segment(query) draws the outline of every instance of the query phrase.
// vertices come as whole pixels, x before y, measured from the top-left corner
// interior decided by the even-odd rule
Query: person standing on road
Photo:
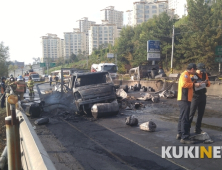
[[[52,83],[52,76],[49,76],[49,77],[50,87]]]
[[[182,73],[179,79],[178,86],[178,98],[177,96],[178,103],[180,110],[180,114],[178,124],[178,133],[176,137],[176,139],[180,140],[181,143],[186,144],[190,144],[195,143],[189,139],[190,131],[189,116],[190,112],[190,108],[191,102],[193,95],[193,86],[198,87],[202,84],[200,83],[193,83],[190,76],[191,74],[195,74],[196,72],[196,64],[192,63],[191,63],[187,66],[187,70]]]
[[[196,81],[198,82],[202,82],[203,88],[198,90],[194,88],[192,102],[191,101],[191,106],[189,118],[190,126],[191,128],[191,124],[194,116],[197,109],[198,107],[198,113],[197,117],[196,126],[194,132],[197,134],[201,134],[202,131],[201,128],[202,119],[204,114],[206,103],[206,94],[207,90],[206,87],[210,87],[210,82],[208,76],[206,72],[205,65],[202,63],[198,63],[197,65],[197,69],[196,73],[197,79]]]
[[[34,90],[33,89],[34,85],[34,81],[33,81],[31,76],[29,76],[29,81],[28,79],[27,85],[29,89],[29,96],[34,96]]]
[[[2,81],[1,84],[1,108],[4,108],[5,100],[5,93],[6,87],[5,82],[6,78],[4,77],[2,77],[1,80]]]
[[[54,79],[55,79],[56,83],[57,86],[58,80],[59,79],[57,75],[56,75]]]

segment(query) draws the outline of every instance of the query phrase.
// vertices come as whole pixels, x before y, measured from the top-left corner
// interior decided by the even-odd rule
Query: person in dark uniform
[[[49,77],[50,87],[52,83],[52,76]]]
[[[197,109],[198,107],[198,111],[196,125],[194,132],[197,134],[201,134],[202,131],[201,128],[202,119],[204,114],[206,103],[206,91],[207,93],[206,87],[210,87],[210,82],[208,76],[206,72],[205,65],[202,63],[198,63],[197,66],[196,76],[197,78],[196,82],[202,82],[203,86],[203,88],[199,89],[195,89],[194,87],[192,102],[191,101],[191,106],[189,118],[190,126],[191,128],[192,121],[194,116]],[[194,74],[192,77],[195,76]]]
[[[184,71],[181,75],[179,79],[178,86],[178,98],[177,96],[178,103],[180,110],[180,114],[178,124],[178,133],[176,137],[176,139],[180,140],[181,143],[186,144],[190,144],[194,143],[193,141],[189,139],[190,131],[190,125],[189,121],[190,107],[193,95],[193,86],[198,87],[202,84],[200,83],[193,83],[190,76],[191,74],[195,74],[196,72],[196,64],[190,63],[187,67],[186,71]]]
[[[1,108],[4,108],[5,100],[5,93],[6,87],[5,83],[6,79],[7,78],[3,77],[1,79],[2,83],[1,81]]]

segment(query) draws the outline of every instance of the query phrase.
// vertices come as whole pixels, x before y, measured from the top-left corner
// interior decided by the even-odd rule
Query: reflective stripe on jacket
[[[181,75],[179,79],[178,88],[178,95],[177,100],[191,101],[190,102],[192,101],[193,93],[193,88],[194,84],[191,79],[189,73],[186,71],[184,71]]]
[[[28,80],[27,84],[28,88],[30,88],[34,87],[34,81],[32,80]]]
[[[15,91],[18,92],[24,93],[26,85],[27,84],[23,81],[18,81],[14,83],[17,85],[17,86]]]

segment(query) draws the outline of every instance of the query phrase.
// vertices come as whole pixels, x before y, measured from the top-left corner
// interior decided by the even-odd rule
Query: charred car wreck
[[[117,103],[116,100],[115,90],[114,85],[110,76],[108,72],[96,72],[92,73],[74,73],[70,79],[69,84],[69,88],[71,88],[73,92],[74,97],[74,101],[78,110],[77,113],[81,113],[83,112],[87,114],[89,114],[93,105],[95,104],[102,103]],[[113,109],[112,112],[116,112]],[[119,112],[119,107],[118,110]]]

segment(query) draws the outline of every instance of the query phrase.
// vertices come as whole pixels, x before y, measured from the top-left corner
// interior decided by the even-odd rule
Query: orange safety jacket
[[[210,83],[207,73],[205,73],[206,75],[205,81],[206,80],[208,80],[208,82],[206,86],[206,87],[210,87]],[[203,82],[204,80],[202,80],[203,76],[203,73],[199,73],[201,74],[196,74]],[[192,78],[194,75],[191,75]]]
[[[25,91],[26,83],[23,81],[18,81],[14,83],[17,85],[15,92],[16,91],[17,92],[24,93]]]
[[[179,79],[178,86],[178,95],[177,100],[180,101],[180,100],[187,101],[191,102],[192,100],[193,95],[193,91],[194,83],[193,83],[189,74],[187,71],[184,71],[181,75]]]

